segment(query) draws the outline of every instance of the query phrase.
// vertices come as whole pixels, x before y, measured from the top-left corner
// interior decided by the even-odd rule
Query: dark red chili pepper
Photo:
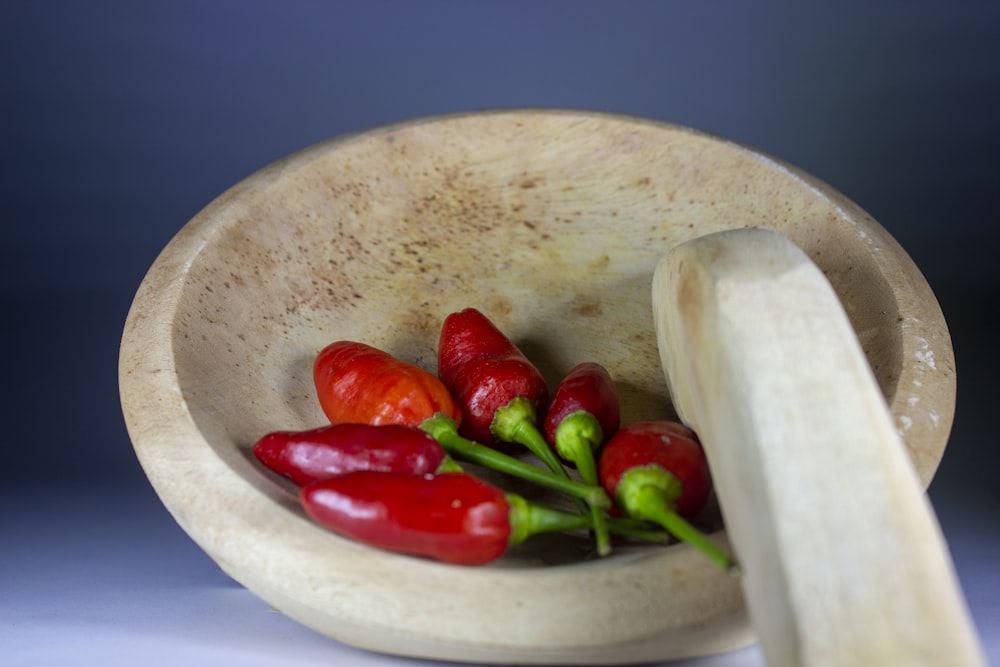
[[[338,341],[327,346],[319,354],[314,363],[314,380],[321,408],[332,423],[403,424],[417,427],[425,420],[439,413],[444,414],[461,424],[461,410],[444,385],[437,377],[413,364],[402,361],[383,351],[363,343],[350,341]]]
[[[551,443],[562,458],[576,466],[584,483],[599,484],[594,454],[617,430],[620,424],[620,404],[616,386],[609,372],[602,365],[592,362],[584,362],[572,368],[557,387],[543,423],[543,429],[547,439]],[[594,512],[598,554],[605,555],[610,552],[611,545],[605,522],[599,512]]]
[[[635,423],[621,428],[604,447],[599,462],[599,476],[605,488],[627,515],[655,522],[680,539],[692,545],[726,570],[735,571],[731,558],[685,520],[697,514],[705,505],[710,495],[712,484],[709,468],[701,445],[693,431],[676,422],[648,421]]]
[[[466,473],[448,473],[420,476],[403,473],[360,471],[312,483],[300,490],[300,500],[306,512],[319,524],[340,534],[368,545],[403,553],[427,557],[454,564],[473,565],[489,563],[503,555],[508,548],[537,533],[588,528],[589,517],[537,505]]]
[[[473,307],[451,314],[445,319],[441,331],[438,352],[438,375],[460,405],[465,420],[459,425],[459,433],[466,438],[483,443],[512,442],[524,445],[558,474],[567,474],[537,428],[539,415],[548,405],[548,388],[541,373],[519,348],[482,313]]]
[[[255,443],[252,453],[269,469],[290,479],[299,486],[337,475],[360,470],[395,471],[421,475],[452,468],[453,464],[439,443],[429,434],[415,427],[398,424],[377,425],[341,423],[303,431],[280,431],[269,433]]]
[[[609,372],[602,365],[592,362],[584,362],[572,368],[557,388],[543,422],[543,429],[548,441],[553,444],[560,456],[578,467],[593,465],[593,455],[620,427],[620,404],[616,386]],[[581,469],[581,474],[585,477],[589,474]],[[596,469],[592,474],[596,481]]]

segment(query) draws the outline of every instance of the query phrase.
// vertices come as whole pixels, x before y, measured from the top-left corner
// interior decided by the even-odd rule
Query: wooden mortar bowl
[[[624,547],[607,559],[588,559],[582,537],[534,538],[489,567],[459,567],[388,553],[347,541],[313,524],[299,509],[292,487],[256,464],[250,446],[266,431],[315,427],[325,422],[313,392],[310,363],[321,346],[341,338],[366,342],[434,371],[439,327],[447,313],[472,305],[487,314],[539,365],[552,387],[575,362],[599,361],[613,373],[622,395],[623,422],[674,417],[658,355],[650,301],[652,271],[668,247],[696,236],[737,227],[771,227],[793,240],[820,266],[844,303],[922,480],[929,483],[945,447],[953,416],[955,391],[953,352],[942,312],[922,275],[898,243],[859,207],[822,182],[769,156],[692,129],[629,117],[573,111],[516,110],[444,116],[393,125],[321,143],[269,166],[229,189],[190,221],[163,250],[139,288],[124,330],[120,359],[120,389],[125,418],[139,461],[166,507],[192,539],[232,577],[285,614],[344,643],[392,654],[452,660],[528,664],[623,664],[666,660],[736,649],[754,641],[738,583],[686,545]],[[703,523],[718,526],[717,513],[707,512]],[[721,528],[712,537],[726,544]]]

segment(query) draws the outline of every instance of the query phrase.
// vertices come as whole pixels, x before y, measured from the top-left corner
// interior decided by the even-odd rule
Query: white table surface
[[[95,493],[91,490],[4,489],[0,513],[0,666],[13,667],[41,665],[134,666],[289,667],[348,664],[373,667],[455,665],[371,653],[349,647],[312,631],[287,618],[225,575],[176,525],[150,489],[140,487],[125,491]],[[946,505],[938,508],[969,603],[991,662],[1000,664],[1000,531],[986,525],[996,518],[968,512],[966,504],[954,505],[951,491]],[[702,667],[757,667],[765,664],[760,650],[755,646],[731,653],[672,663]]]

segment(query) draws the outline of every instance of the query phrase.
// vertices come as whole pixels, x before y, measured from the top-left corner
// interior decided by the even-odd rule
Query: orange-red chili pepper
[[[321,406],[332,423],[359,423],[375,425],[400,424],[420,427],[434,437],[449,454],[565,491],[603,507],[610,505],[609,497],[599,485],[584,485],[564,475],[558,476],[459,436],[457,430],[462,418],[461,409],[438,378],[416,366],[402,361],[381,350],[360,342],[340,341],[329,345],[320,352],[314,363],[314,378]]]
[[[415,365],[403,361],[384,351],[363,343],[351,341],[338,341],[326,346],[314,361],[314,380],[321,408],[332,423],[401,424],[416,426],[437,414],[443,414],[461,424],[462,411],[445,386],[435,375]]]

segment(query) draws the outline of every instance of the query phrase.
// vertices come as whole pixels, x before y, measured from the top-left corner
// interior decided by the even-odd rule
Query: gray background
[[[4,428],[0,488],[0,645],[13,650],[14,664],[42,664],[59,656],[67,664],[113,664],[136,635],[158,647],[159,656],[196,664],[225,662],[230,646],[254,647],[242,664],[321,664],[345,649],[260,608],[191,544],[162,509],[133,457],[118,405],[116,368],[119,337],[132,295],[159,251],[187,220],[227,187],[279,157],[332,136],[410,117],[474,109],[528,106],[567,107],[621,112],[685,124],[752,145],[809,171],[859,202],[901,242],[925,273],[950,323],[958,362],[959,398],[952,440],[931,490],[991,656],[1000,660],[1000,576],[992,564],[1000,555],[994,377],[999,369],[988,323],[998,302],[997,249],[1000,206],[1000,2],[620,2],[262,1],[70,2],[3,0],[0,9],[0,408]],[[759,664],[751,650],[724,664]],[[374,665],[377,657],[351,654]]]

